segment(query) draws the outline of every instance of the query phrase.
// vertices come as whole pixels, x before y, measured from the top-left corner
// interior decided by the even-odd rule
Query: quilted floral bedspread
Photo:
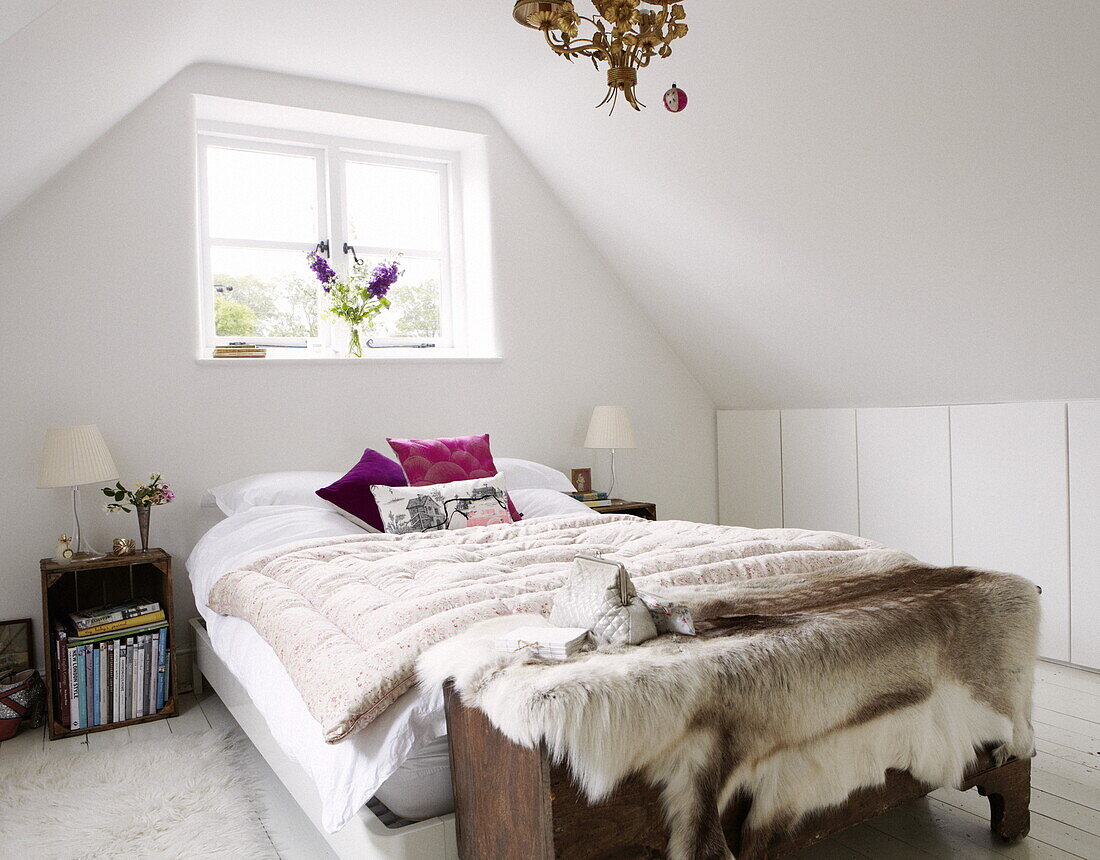
[[[213,586],[208,602],[213,611],[247,620],[275,651],[330,744],[370,723],[415,683],[414,662],[424,650],[479,621],[521,611],[547,615],[577,553],[602,553],[625,563],[639,589],[660,594],[662,588],[688,586],[705,590],[744,578],[826,569],[857,554],[887,552],[873,541],[835,533],[786,529],[756,530],[679,521],[652,522],[629,516],[577,517],[567,515],[444,532],[360,535],[291,544],[226,574]]]

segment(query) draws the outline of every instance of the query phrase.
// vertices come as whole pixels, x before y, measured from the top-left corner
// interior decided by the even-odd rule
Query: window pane
[[[351,243],[383,248],[435,251],[441,248],[440,174],[433,170],[349,162],[346,172],[349,231]]]
[[[399,261],[404,273],[387,295],[391,302],[391,307],[376,318],[370,334],[388,337],[434,338],[441,337],[441,266],[438,260],[403,258]],[[365,262],[372,267],[382,261],[382,257],[368,257]]]
[[[309,269],[305,255],[298,251],[212,247],[211,258],[214,289],[215,334],[219,336],[258,337],[317,337],[318,283]]]
[[[244,239],[312,243],[318,241],[316,158],[211,146],[207,150],[209,225],[210,236],[215,238]]]

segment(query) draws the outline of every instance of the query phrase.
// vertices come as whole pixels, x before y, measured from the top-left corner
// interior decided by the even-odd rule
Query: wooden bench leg
[[[1030,783],[1031,759],[1019,759],[985,774],[978,774],[966,787],[976,787],[981,795],[989,799],[992,831],[1009,843],[1021,842],[1028,834],[1030,826]]]

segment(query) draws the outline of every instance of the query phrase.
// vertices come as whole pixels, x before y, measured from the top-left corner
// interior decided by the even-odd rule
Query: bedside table
[[[617,499],[609,499],[598,507],[590,507],[593,511],[603,514],[622,514],[631,515],[654,521],[657,519],[655,503]]]
[[[77,559],[65,565],[48,558],[40,561],[42,595],[44,650],[46,674],[49,740],[112,729],[177,715],[175,648],[173,621],[171,556],[160,548],[123,556],[108,555],[97,559]],[[152,633],[142,626],[119,629],[88,638],[88,645],[71,645],[71,631],[63,629],[60,638],[56,622],[65,619],[68,613],[136,598],[158,601],[168,623],[163,641],[167,648],[162,661],[158,643],[156,663],[144,663],[152,653]],[[82,728],[74,727],[72,704],[82,698],[86,708],[96,702],[71,674],[70,652],[86,651],[81,657],[92,663],[96,647],[104,646],[93,666],[102,667],[97,682],[93,668],[85,664],[85,680],[101,693],[98,699],[100,709],[106,705],[112,716],[116,700],[121,713],[112,721],[90,722]],[[129,716],[131,701],[140,689],[142,704],[132,709],[135,716]],[[164,669],[163,688],[152,687],[160,667]],[[122,643],[136,655],[131,665],[123,657]],[[155,710],[156,700],[163,698],[163,706]],[[68,709],[69,724],[62,718]]]

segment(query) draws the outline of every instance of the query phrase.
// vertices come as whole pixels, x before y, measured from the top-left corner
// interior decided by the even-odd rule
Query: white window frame
[[[209,121],[197,123],[198,213],[199,276],[202,355],[208,356],[215,346],[233,341],[270,344],[269,354],[285,357],[334,357],[347,344],[343,327],[320,316],[317,338],[217,336],[214,326],[214,291],[211,249],[215,247],[256,248],[302,251],[304,273],[310,274],[304,256],[326,237],[329,242],[328,260],[340,276],[348,275],[353,261],[352,254],[343,251],[349,237],[346,185],[347,164],[354,162],[430,170],[440,175],[441,239],[439,252],[422,249],[400,249],[362,244],[353,247],[360,260],[370,255],[389,255],[396,250],[404,252],[404,258],[440,260],[440,335],[436,337],[380,337],[379,341],[398,348],[363,349],[364,358],[398,357],[411,353],[424,358],[443,350],[450,355],[466,347],[460,154],[453,152]],[[309,156],[317,161],[317,239],[312,244],[211,236],[209,229],[209,190],[207,151],[211,146]],[[433,342],[437,349],[423,350],[412,345]],[[324,293],[318,288],[319,309],[324,309]],[[321,349],[278,349],[302,345]]]

